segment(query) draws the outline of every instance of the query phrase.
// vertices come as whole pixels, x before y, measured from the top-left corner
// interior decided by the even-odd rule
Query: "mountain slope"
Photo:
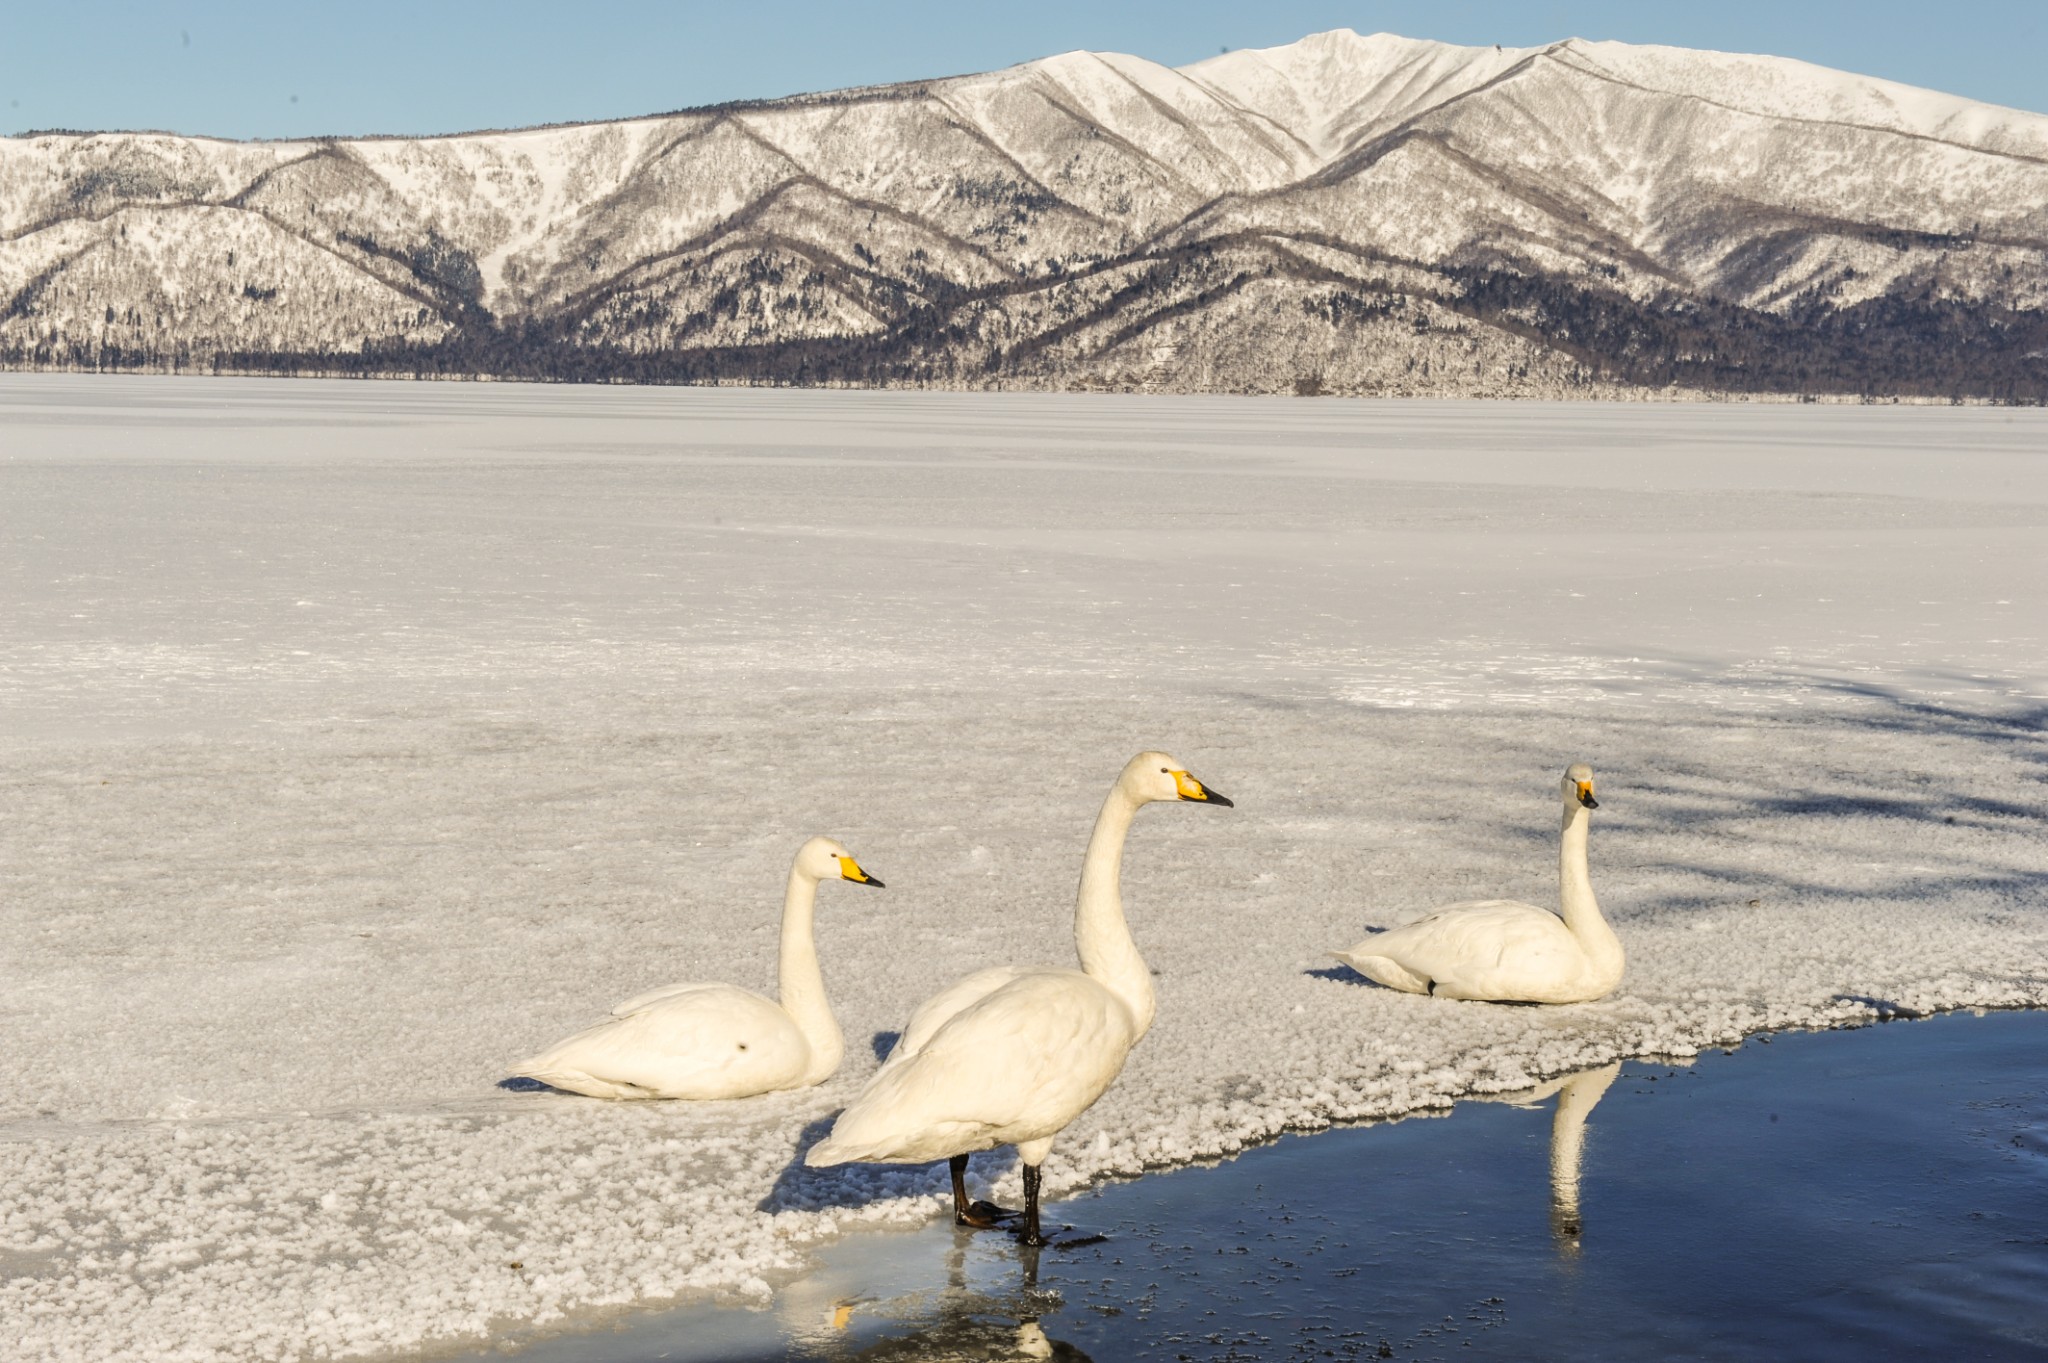
[[[1341,31],[1171,70],[1129,55],[1070,53],[997,73],[599,124],[440,138],[240,144],[154,134],[47,134],[0,140],[0,362],[25,365],[528,375],[559,378],[1527,394],[1656,388],[2048,399],[2048,119],[1782,60],[1573,40],[1538,49],[1475,49]]]

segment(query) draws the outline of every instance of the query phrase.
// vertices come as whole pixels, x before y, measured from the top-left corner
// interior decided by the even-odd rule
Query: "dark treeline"
[[[1543,277],[1500,271],[1451,270],[1460,287],[1450,306],[1460,313],[1540,339],[1572,354],[1607,380],[1650,387],[1676,386],[1715,392],[1967,399],[2032,404],[2048,403],[2048,315],[1925,297],[1884,296],[1840,309],[1813,298],[1781,315],[1708,299],[1677,296],[1649,304]]]
[[[423,281],[459,297],[441,312],[452,331],[434,343],[364,343],[353,349],[295,351],[95,346],[66,338],[0,348],[0,365],[16,368],[494,378],[581,383],[821,385],[980,387],[1015,382],[1052,387],[1102,381],[1089,356],[1167,319],[1194,315],[1251,279],[1288,275],[1317,295],[1302,311],[1302,324],[1335,332],[1423,302],[1554,349],[1609,385],[1731,393],[2048,403],[2048,315],[1926,296],[1885,296],[1841,308],[1816,292],[1781,314],[1680,294],[1642,302],[1593,279],[1565,279],[1516,268],[1449,267],[1435,271],[1436,288],[1403,290],[1307,268],[1283,250],[1220,250],[1211,242],[1120,263],[1129,267],[1083,306],[1002,347],[983,338],[981,315],[1021,292],[1016,284],[990,289],[938,288],[874,290],[894,320],[866,335],[655,346],[643,339],[665,305],[644,298],[609,316],[589,306],[562,317],[502,324],[476,305],[474,271],[426,250],[407,262]],[[685,338],[738,305],[738,289],[725,289],[694,313],[671,319]],[[1370,391],[1325,372],[1319,391]],[[778,283],[782,276],[762,265],[741,281]],[[1032,287],[1068,289],[1079,276],[1055,276]]]

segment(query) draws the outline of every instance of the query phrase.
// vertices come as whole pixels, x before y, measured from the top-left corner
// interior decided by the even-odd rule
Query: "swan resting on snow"
[[[813,920],[818,883],[828,878],[881,887],[836,840],[814,836],[798,850],[789,875],[782,918],[779,1003],[725,983],[680,983],[642,993],[613,1008],[613,1018],[568,1038],[516,1067],[514,1073],[575,1093],[611,1099],[727,1099],[814,1085],[833,1074],[842,1058],[843,1038],[828,1004],[815,950]]]
[[[1530,904],[1501,900],[1466,902],[1443,907],[1412,923],[1377,934],[1332,955],[1365,976],[1391,988],[1458,999],[1563,1004],[1595,1000],[1613,991],[1623,976],[1625,958],[1621,943],[1601,914],[1590,883],[1587,861],[1588,813],[1596,807],[1593,770],[1583,763],[1571,766],[1562,779],[1563,821],[1559,874],[1562,917]]]
[[[1154,1018],[1155,1000],[1150,973],[1129,932],[1120,897],[1120,864],[1126,836],[1138,808],[1150,802],[1189,801],[1228,806],[1233,802],[1207,788],[1167,754],[1145,751],[1126,764],[1104,802],[1090,839],[1079,886],[1074,929],[1081,968],[997,967],[974,973],[926,1002],[914,1013],[889,1059],[838,1118],[829,1137],[806,1153],[806,1164],[819,1167],[852,1162],[913,1163],[950,1159],[956,1222],[986,1229],[1008,1214],[967,1199],[964,1182],[968,1153],[1007,1144],[1018,1147],[1026,1195],[1021,1238],[1031,1246],[1045,1243],[1039,1224],[1040,1171],[1057,1135],[1106,1091]]]

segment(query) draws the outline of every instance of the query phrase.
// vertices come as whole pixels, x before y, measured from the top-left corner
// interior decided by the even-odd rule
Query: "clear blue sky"
[[[1572,36],[1773,53],[2037,111],[2048,111],[2048,0],[1472,0],[1352,0],[1041,0],[999,5],[962,0],[729,0],[725,3],[533,3],[528,0],[349,0],[141,4],[86,0],[6,0],[0,20],[0,130],[150,128],[239,138],[364,133],[417,134],[630,116],[730,100],[992,69],[1074,48],[1124,51],[1179,65],[1231,48],[1275,45],[1335,26],[1476,44],[1532,45]]]

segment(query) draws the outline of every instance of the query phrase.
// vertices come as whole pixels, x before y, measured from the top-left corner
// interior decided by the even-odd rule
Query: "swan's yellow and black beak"
[[[1599,805],[1593,794],[1593,782],[1589,780],[1577,781],[1577,797],[1580,804],[1589,809],[1597,809]]]
[[[1204,802],[1233,808],[1234,802],[1227,797],[1206,787],[1186,771],[1172,771],[1172,775],[1175,781],[1179,798],[1185,801]]]
[[[880,888],[884,888],[884,883],[865,872],[852,857],[842,856],[837,859],[841,868],[842,877],[851,882]]]

